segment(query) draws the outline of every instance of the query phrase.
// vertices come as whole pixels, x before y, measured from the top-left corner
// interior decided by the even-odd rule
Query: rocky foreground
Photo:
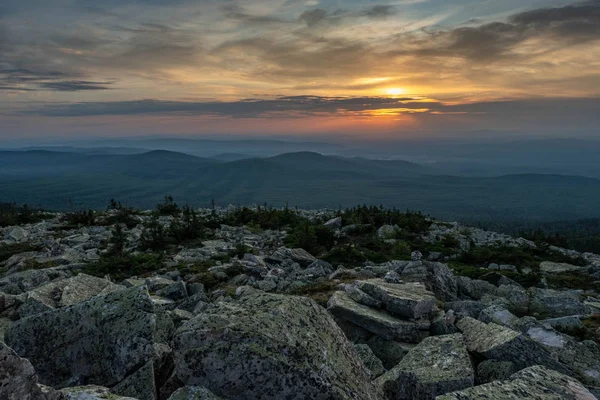
[[[453,400],[484,399],[596,399],[600,394],[600,301],[595,286],[600,277],[600,256],[557,248],[481,230],[432,221],[400,247],[408,251],[403,258],[377,262],[367,258],[376,256],[363,252],[358,261],[337,261],[367,237],[352,232],[370,232],[328,211],[294,211],[313,224],[331,232],[332,246],[353,243],[324,253],[331,263],[301,248],[284,247],[288,229],[262,229],[255,224],[206,226],[203,241],[170,244],[159,251],[144,249],[152,219],[162,227],[173,225],[176,217],[137,213],[132,224],[116,231],[116,224],[68,224],[63,214],[50,214],[42,222],[0,228],[0,250],[7,254],[0,263],[0,399],[19,400],[98,399],[181,400],[204,399],[428,399]],[[397,248],[409,228],[390,224],[375,227],[367,238],[400,254]],[[522,265],[491,261],[501,247],[505,253],[528,255]],[[215,217],[215,210],[198,210],[201,218]],[[161,257],[147,265],[141,262],[158,253]],[[119,244],[114,235],[125,235]]]

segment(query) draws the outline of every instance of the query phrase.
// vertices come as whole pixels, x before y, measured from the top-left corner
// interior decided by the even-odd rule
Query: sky
[[[238,135],[396,139],[422,137],[516,136],[520,137],[557,136],[600,137],[600,0],[579,2],[552,0],[399,0],[395,1],[307,0],[1,0],[0,5],[0,141],[23,138],[37,139],[153,135]]]

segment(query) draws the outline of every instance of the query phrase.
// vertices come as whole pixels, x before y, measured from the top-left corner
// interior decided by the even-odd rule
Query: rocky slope
[[[600,395],[600,257],[413,215],[377,210],[336,213],[326,210],[228,210],[197,210],[191,214],[176,209],[162,216],[147,212],[111,210],[74,224],[74,215],[48,214],[36,223],[0,227],[0,399],[32,399],[339,399],[593,399]],[[179,235],[190,227],[202,232],[185,238]],[[298,248],[294,243],[305,243],[309,249]],[[384,214],[390,223],[380,223]]]

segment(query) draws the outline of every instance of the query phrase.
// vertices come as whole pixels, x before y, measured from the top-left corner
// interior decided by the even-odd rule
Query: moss
[[[563,273],[559,274],[554,274],[546,276],[546,280],[551,288],[560,289],[569,289],[592,290],[600,292],[600,285],[594,280],[589,277],[590,276],[574,273]]]
[[[334,292],[338,290],[338,285],[341,283],[351,283],[356,280],[353,278],[345,278],[338,281],[332,281],[326,280],[313,283],[287,291],[289,295],[296,295],[305,296],[310,298],[317,302],[320,306],[326,307],[330,297],[332,296]]]
[[[475,266],[457,262],[453,262],[448,265],[456,275],[468,277],[472,279],[481,280],[497,285],[499,278],[503,276],[510,279],[527,288],[539,285],[540,281],[540,277],[537,273],[525,274],[509,271],[491,271],[486,268]]]
[[[15,244],[0,245],[0,263],[7,260],[14,255],[26,252],[35,251],[40,251],[42,246],[34,245],[27,243],[17,243]]]
[[[108,275],[112,278],[119,281],[134,276],[146,276],[164,267],[163,255],[154,253],[150,254],[146,253],[140,254],[127,254],[115,256],[110,255],[101,257],[97,262],[91,263],[85,266],[82,272],[91,275],[101,277]]]

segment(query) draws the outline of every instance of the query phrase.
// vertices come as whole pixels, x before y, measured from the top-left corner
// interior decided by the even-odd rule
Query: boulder
[[[376,384],[380,385],[389,400],[434,400],[436,396],[474,386],[474,372],[462,333],[456,334],[426,338],[406,355],[399,364],[376,380]]]
[[[483,310],[490,306],[479,301],[469,300],[460,300],[458,301],[448,302],[444,304],[444,309],[448,311],[451,310],[458,316],[462,317],[466,316],[477,319]]]
[[[560,263],[545,261],[540,263],[540,272],[550,274],[556,274],[568,272],[576,272],[581,271],[585,269],[585,267],[576,266],[566,263]]]
[[[156,393],[154,363],[152,359],[136,371],[132,373],[112,388],[112,392],[122,396],[126,396],[143,400],[152,400],[157,398]]]
[[[283,260],[290,259],[294,262],[298,263],[303,267],[307,267],[313,263],[317,261],[317,259],[305,250],[300,248],[296,249],[292,249],[281,247],[275,251],[271,257],[272,258]]]
[[[485,323],[493,323],[507,327],[513,329],[518,330],[517,326],[519,322],[519,318],[512,314],[512,313],[501,306],[490,306],[482,311],[479,316],[479,320]]]
[[[123,286],[116,285],[107,280],[84,274],[80,274],[74,277],[58,280],[46,284],[26,293],[24,303],[19,309],[20,318],[23,318],[43,312],[76,304],[87,300],[95,296],[105,294],[123,289]]]
[[[89,385],[89,386],[71,387],[62,389],[61,392],[65,395],[67,400],[138,400],[130,397],[124,397],[113,394],[108,388],[100,386]]]
[[[371,373],[371,378],[374,379],[382,375],[386,370],[383,365],[382,361],[374,354],[370,347],[366,344],[355,344],[354,346],[357,354],[362,361],[366,367]]]
[[[28,237],[30,233],[26,230],[18,226],[13,226],[15,227],[10,227],[5,230],[4,237],[5,240],[16,242],[20,242],[27,238]]]
[[[398,226],[386,225],[384,225],[377,229],[377,236],[381,239],[392,239],[396,238],[397,233],[401,230]]]
[[[217,303],[180,327],[174,336],[175,370],[177,378],[186,385],[206,387],[215,394],[230,399],[272,398],[303,399],[309,398],[354,399],[380,399],[377,388],[371,384],[369,374],[350,343],[328,313],[310,298],[269,294],[248,287],[238,288],[236,301]]]
[[[327,308],[330,313],[336,317],[345,320],[365,329],[385,339],[417,343],[429,335],[429,331],[430,322],[426,320],[414,321],[407,321],[397,318],[385,311],[371,308],[355,302],[344,292],[335,292],[333,296],[329,300]]]
[[[475,280],[462,276],[456,277],[458,294],[462,299],[481,300],[484,296],[488,295],[495,296],[497,291],[497,287],[488,282],[480,280]]]
[[[9,294],[16,295],[24,293],[50,282],[55,280],[67,278],[72,276],[71,268],[62,266],[61,267],[57,267],[41,269],[34,269],[15,273],[0,279],[0,291]]]
[[[557,360],[565,365],[572,371],[571,375],[575,377],[583,383],[589,386],[600,387],[600,347],[594,341],[586,340],[580,342],[568,335],[563,334],[553,328],[549,325],[542,323],[531,317],[525,317],[520,320],[519,329],[526,335],[544,348]]]
[[[508,285],[501,285],[497,290],[496,295],[502,297],[508,309],[518,315],[523,315],[527,314],[529,305],[529,295],[527,291],[520,286],[510,284]]]
[[[5,344],[0,341],[0,399],[7,400],[65,400],[64,396],[50,388],[44,388],[38,384],[38,378],[33,366],[27,359],[19,357],[14,351]]]
[[[515,366],[512,362],[508,361],[485,360],[477,366],[477,377],[479,383],[488,383],[493,381],[504,380],[509,379],[510,376],[516,372]]]
[[[84,384],[95,384],[109,387],[117,384],[136,371],[156,355],[153,344],[156,319],[153,306],[145,286],[140,286],[95,297],[85,302],[22,319],[12,324],[5,336],[6,342],[21,356],[28,358],[36,368],[41,382],[56,387],[63,387]]]
[[[537,315],[549,318],[576,315],[583,315],[587,313],[587,309],[580,298],[580,293],[573,291],[559,291],[551,289],[542,289],[533,287],[529,289],[530,296],[529,311],[530,315]]]
[[[521,369],[531,366],[542,365],[568,374],[572,372],[564,365],[555,360],[549,352],[540,345],[528,337],[514,330],[492,323],[486,324],[469,317],[464,317],[456,325],[464,335],[468,350],[473,353],[485,359],[492,359],[500,361],[510,361],[514,363],[517,369]]]
[[[367,342],[367,344],[371,349],[375,355],[377,357],[382,361],[383,365],[386,370],[390,369],[397,365],[406,355],[414,345],[384,339],[377,336],[372,336]]]
[[[562,317],[547,319],[540,322],[544,324],[548,325],[560,332],[569,334],[573,334],[579,332],[584,329],[584,325],[579,316],[566,316]]]
[[[396,284],[388,283],[380,279],[373,279],[364,281],[356,281],[354,285],[363,292],[375,299],[379,301],[384,309],[391,313],[407,319],[418,319],[428,317],[432,312],[436,304],[436,300],[432,292],[428,291],[425,286],[417,283],[401,284]]]
[[[597,400],[595,396],[591,393],[579,382],[573,378],[542,366],[534,366],[522,370],[512,375],[508,381],[497,381],[437,397],[437,400],[478,400],[482,399],[495,400],[539,399],[556,400],[562,399],[569,400]]]
[[[167,400],[221,400],[221,398],[215,395],[207,389],[203,387],[193,386],[186,386],[175,391]]]
[[[332,230],[337,230],[341,228],[342,226],[342,219],[341,217],[338,217],[331,219],[324,223],[324,226]]]

